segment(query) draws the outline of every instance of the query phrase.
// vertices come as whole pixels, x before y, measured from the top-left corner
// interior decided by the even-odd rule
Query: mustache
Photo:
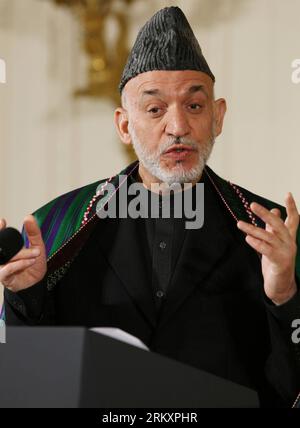
[[[198,148],[198,144],[195,141],[185,137],[173,137],[175,138],[171,138],[163,144],[162,145],[159,149],[159,155],[163,154],[166,151],[171,147],[177,144],[181,144],[189,147],[192,149],[193,149],[198,152],[199,146]]]

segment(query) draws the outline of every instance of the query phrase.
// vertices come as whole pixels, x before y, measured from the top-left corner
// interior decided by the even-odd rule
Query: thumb
[[[34,216],[32,215],[28,215],[24,220],[24,226],[30,245],[30,247],[43,245],[43,241],[41,233],[41,231]]]

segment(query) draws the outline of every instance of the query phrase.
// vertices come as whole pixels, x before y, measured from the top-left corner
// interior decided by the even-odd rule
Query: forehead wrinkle
[[[142,98],[146,97],[147,96],[161,96],[162,94],[162,92],[158,89],[148,89],[150,90],[146,90],[142,91]]]
[[[208,100],[209,96],[203,85],[193,85],[186,89],[180,92],[176,91],[176,98],[184,98],[191,95],[201,92],[205,97]],[[142,91],[140,98],[140,103],[142,103],[145,98],[152,97],[157,97],[161,99],[168,97],[168,94],[164,94],[164,92],[158,89],[148,89],[150,90],[146,90]]]
[[[193,93],[201,92],[208,101],[210,98],[214,99],[213,89],[211,94],[210,87],[203,80],[199,81],[198,78],[191,78],[187,76],[185,79],[179,79],[179,82],[175,81],[178,79],[164,79],[166,78],[153,79],[148,76],[143,82],[144,74],[142,74],[128,82],[128,87],[123,89],[128,89],[128,94],[135,105],[137,105],[144,101],[145,98],[153,96],[154,97],[156,96],[164,99],[166,97],[173,96],[174,91],[177,96],[176,98],[195,94]]]

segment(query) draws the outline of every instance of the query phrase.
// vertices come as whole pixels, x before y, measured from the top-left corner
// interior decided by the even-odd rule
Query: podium
[[[39,327],[8,327],[6,333],[6,344],[0,344],[0,407],[23,407],[111,408],[170,408],[259,407],[257,392],[153,352],[148,352],[95,332],[83,328]]]

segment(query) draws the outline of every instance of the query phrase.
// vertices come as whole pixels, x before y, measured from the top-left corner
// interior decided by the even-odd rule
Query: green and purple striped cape
[[[76,189],[56,198],[33,213],[40,227],[46,248],[47,260],[47,266],[48,288],[55,286],[56,282],[60,280],[86,241],[97,222],[102,220],[97,216],[97,211],[105,206],[107,202],[118,189],[121,175],[127,177],[138,167],[138,160],[127,167],[118,174],[110,178],[110,183],[115,189],[99,196],[88,213],[87,220],[83,225],[84,216],[91,201],[100,185],[104,184],[107,180],[101,180],[80,188]],[[282,214],[282,218],[286,217],[285,208],[273,202],[252,193],[247,190],[237,186],[233,187],[230,182],[223,179],[213,172],[207,165],[205,170],[220,197],[224,203],[224,211],[229,212],[234,220],[250,221],[244,205],[245,200],[249,203],[256,201],[269,209],[279,208]],[[296,268],[297,279],[300,280],[300,253],[298,250]],[[28,247],[28,239],[23,229],[23,235],[26,247]],[[297,243],[300,248],[300,237],[299,228]],[[256,219],[259,226],[264,227],[260,219]],[[5,319],[3,308],[1,314],[1,319]]]

